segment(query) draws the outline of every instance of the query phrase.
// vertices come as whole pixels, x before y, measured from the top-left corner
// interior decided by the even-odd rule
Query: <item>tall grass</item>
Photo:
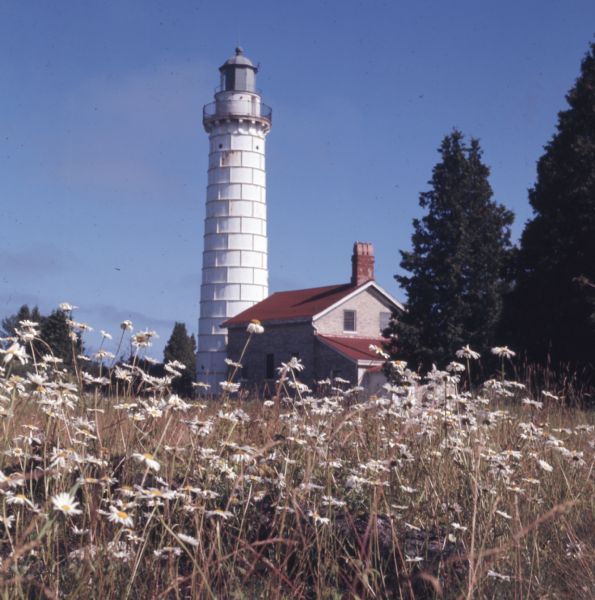
[[[220,399],[204,398],[188,403],[171,393],[170,385],[181,366],[171,362],[163,379],[149,376],[138,366],[151,336],[143,332],[133,339],[137,352],[128,364],[116,365],[108,355],[94,357],[105,364],[100,375],[91,376],[81,358],[73,376],[49,355],[28,357],[21,350],[36,336],[34,325],[24,324],[0,374],[1,445],[0,450],[0,595],[4,598],[414,598],[591,598],[594,587],[594,495],[593,476],[594,420],[592,413],[569,409],[552,394],[531,398],[523,384],[498,377],[471,392],[459,390],[462,368],[431,372],[419,385],[404,364],[397,364],[396,382],[369,399],[343,381],[324,382],[316,395],[299,383],[299,361],[283,366],[273,401],[244,398],[231,385]],[[27,374],[16,375],[19,360],[27,362]]]

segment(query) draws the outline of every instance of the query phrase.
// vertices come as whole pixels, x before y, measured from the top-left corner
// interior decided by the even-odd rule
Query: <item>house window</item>
[[[379,317],[379,329],[381,334],[383,333],[385,329],[389,326],[391,316],[391,312],[380,312]]]
[[[343,310],[343,330],[347,332],[356,332],[356,311],[352,310]]]
[[[266,354],[266,358],[265,369],[267,379],[274,379],[275,375],[275,369],[274,354],[270,353],[271,354]]]

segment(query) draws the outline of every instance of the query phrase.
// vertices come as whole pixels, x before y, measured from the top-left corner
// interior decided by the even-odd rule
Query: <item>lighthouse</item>
[[[209,137],[209,155],[203,252],[197,363],[197,374],[199,381],[210,384],[212,393],[219,392],[219,382],[227,378],[226,352],[227,330],[220,328],[221,323],[267,297],[268,293],[268,259],[265,160],[265,138],[271,127],[272,109],[263,103],[256,87],[257,68],[238,47],[235,52],[220,68],[220,85],[215,92],[214,101],[203,108],[203,126]]]

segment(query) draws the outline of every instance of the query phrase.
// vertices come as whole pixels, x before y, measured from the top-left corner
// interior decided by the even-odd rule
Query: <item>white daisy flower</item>
[[[52,498],[52,502],[54,509],[61,512],[65,514],[71,515],[82,514],[82,510],[78,509],[79,503],[75,501],[75,497],[69,493],[59,493]]]
[[[14,357],[22,364],[26,364],[28,361],[28,356],[26,351],[24,347],[20,346],[17,342],[14,342],[7,350],[0,349],[0,353],[4,354],[4,358],[3,360],[4,364],[8,364]]]
[[[133,527],[133,522],[132,518],[128,513],[123,510],[121,510],[114,506],[109,506],[110,513],[107,520],[127,526],[128,527]]]
[[[120,328],[124,331],[131,330],[133,329],[133,325],[132,321],[128,320],[125,320],[120,323]]]
[[[177,535],[178,537],[181,541],[194,547],[198,547],[198,541],[196,538],[186,534],[182,533],[178,533]]]
[[[247,327],[247,332],[250,334],[263,334],[264,332],[264,328],[258,320],[255,319],[251,321]]]
[[[160,470],[160,466],[159,462],[155,459],[153,455],[149,453],[139,454],[141,453],[132,453],[132,457],[139,461],[144,463],[147,467],[157,472]]]
[[[233,517],[233,513],[232,512],[219,509],[214,509],[216,510],[209,510],[205,511],[206,516],[209,517],[219,517],[225,520],[229,519],[229,518]]]
[[[476,360],[480,358],[480,354],[469,347],[469,345],[465,345],[455,353],[458,358],[462,358]]]
[[[548,463],[544,460],[540,459],[538,459],[538,463],[541,468],[542,469],[547,472],[551,472],[553,471],[553,467]]]

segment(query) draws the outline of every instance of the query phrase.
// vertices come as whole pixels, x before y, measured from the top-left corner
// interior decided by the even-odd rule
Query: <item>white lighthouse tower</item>
[[[225,363],[227,336],[226,330],[219,327],[222,322],[264,299],[268,294],[265,159],[265,138],[271,127],[271,109],[261,102],[261,97],[256,87],[257,68],[237,47],[234,55],[220,67],[221,83],[215,94],[215,102],[205,105],[203,111],[203,124],[210,141],[200,308],[197,366],[198,379],[211,385],[211,390],[217,394],[220,381],[226,380],[227,368]]]

